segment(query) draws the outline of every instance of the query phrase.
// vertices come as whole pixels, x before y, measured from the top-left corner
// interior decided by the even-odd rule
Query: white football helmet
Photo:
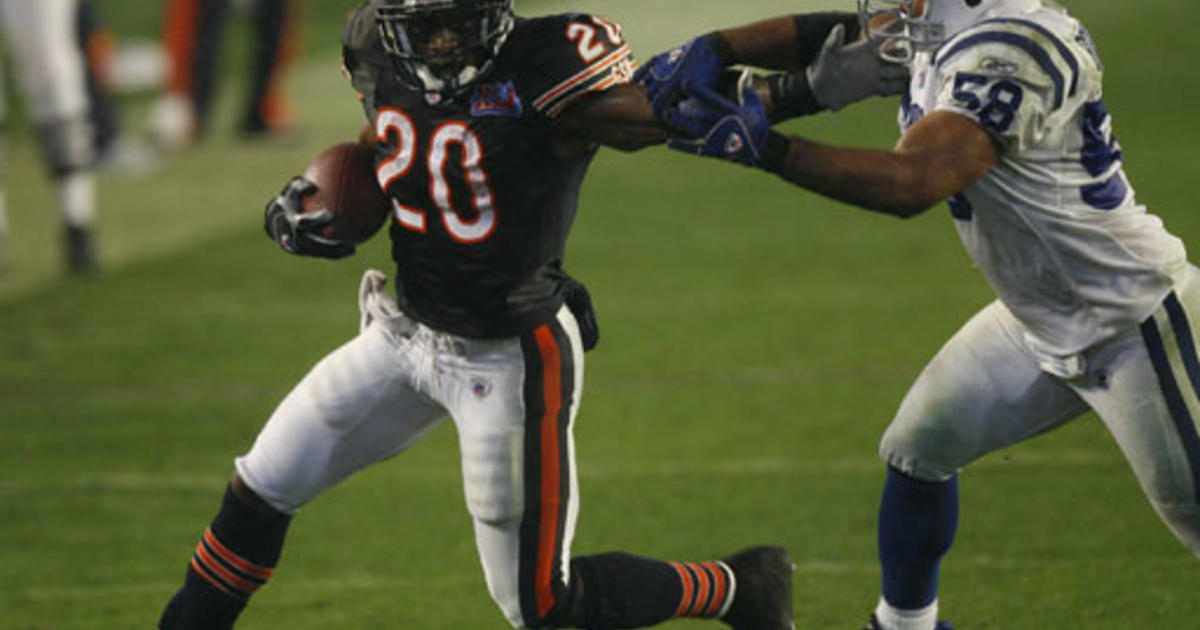
[[[1041,5],[1041,0],[858,0],[859,17],[863,31],[873,40],[880,42],[879,53],[885,60],[896,63],[909,63],[917,52],[934,50],[957,33],[1000,12],[1011,13],[1034,9]]]

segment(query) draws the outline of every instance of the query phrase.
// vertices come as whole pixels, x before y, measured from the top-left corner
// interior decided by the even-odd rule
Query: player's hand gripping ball
[[[337,259],[353,254],[357,245],[367,240],[383,225],[390,213],[390,203],[375,181],[373,155],[369,148],[352,142],[333,146],[321,152],[311,163],[303,176],[295,177],[267,205],[265,212],[265,230],[284,250],[292,254]]]

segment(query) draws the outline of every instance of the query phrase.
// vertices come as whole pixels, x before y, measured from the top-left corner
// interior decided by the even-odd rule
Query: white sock
[[[916,610],[905,610],[892,607],[881,597],[875,611],[876,618],[882,630],[934,630],[937,622],[938,603],[936,598],[931,604],[924,608]]]
[[[59,178],[56,182],[56,190],[63,220],[67,225],[79,227],[87,227],[92,224],[96,209],[94,178],[91,173],[79,172]]]

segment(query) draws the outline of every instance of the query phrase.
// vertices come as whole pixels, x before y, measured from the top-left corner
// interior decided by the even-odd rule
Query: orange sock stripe
[[[711,580],[708,571],[701,565],[693,563],[687,564],[697,577],[698,581],[698,586],[695,598],[693,603],[687,614],[690,617],[700,616],[708,601],[711,589]]]
[[[190,563],[193,570],[200,576],[207,581],[213,586],[223,593],[234,598],[234,595],[224,585],[220,583],[214,578],[208,574],[206,570],[197,563],[195,556],[193,556]]]
[[[714,579],[714,586],[713,593],[710,604],[703,614],[704,617],[711,618],[716,617],[724,606],[726,602],[725,601],[729,593],[729,581],[726,576],[724,569],[714,562],[706,562],[702,565],[710,571]]]
[[[212,549],[216,553],[229,564],[253,578],[260,579],[264,581],[270,578],[273,574],[274,568],[266,567],[248,561],[230,550],[219,541],[209,527],[204,534],[204,540]]]
[[[676,617],[683,617],[691,607],[694,590],[694,586],[690,571],[681,564],[677,562],[668,563],[675,569],[680,578],[683,592],[680,603],[674,615]]]
[[[239,591],[245,596],[253,594],[262,584],[248,581],[236,575],[228,570],[209,554],[207,548],[202,544],[197,548],[194,559],[198,558],[201,564],[222,581],[232,590]]]

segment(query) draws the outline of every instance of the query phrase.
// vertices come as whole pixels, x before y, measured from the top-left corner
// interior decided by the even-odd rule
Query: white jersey
[[[966,250],[991,283],[1000,299],[1026,328],[1029,345],[1041,355],[1069,356],[1138,324],[1153,313],[1187,268],[1185,246],[1137,201],[1122,168],[1122,153],[1102,102],[1102,64],[1083,25],[1059,8],[1048,4],[1032,11],[1000,13],[957,34],[935,52],[918,54],[912,65],[913,80],[900,113],[904,130],[928,113],[946,110],[970,117],[992,133],[1001,149],[998,163],[986,176],[949,201]]]

